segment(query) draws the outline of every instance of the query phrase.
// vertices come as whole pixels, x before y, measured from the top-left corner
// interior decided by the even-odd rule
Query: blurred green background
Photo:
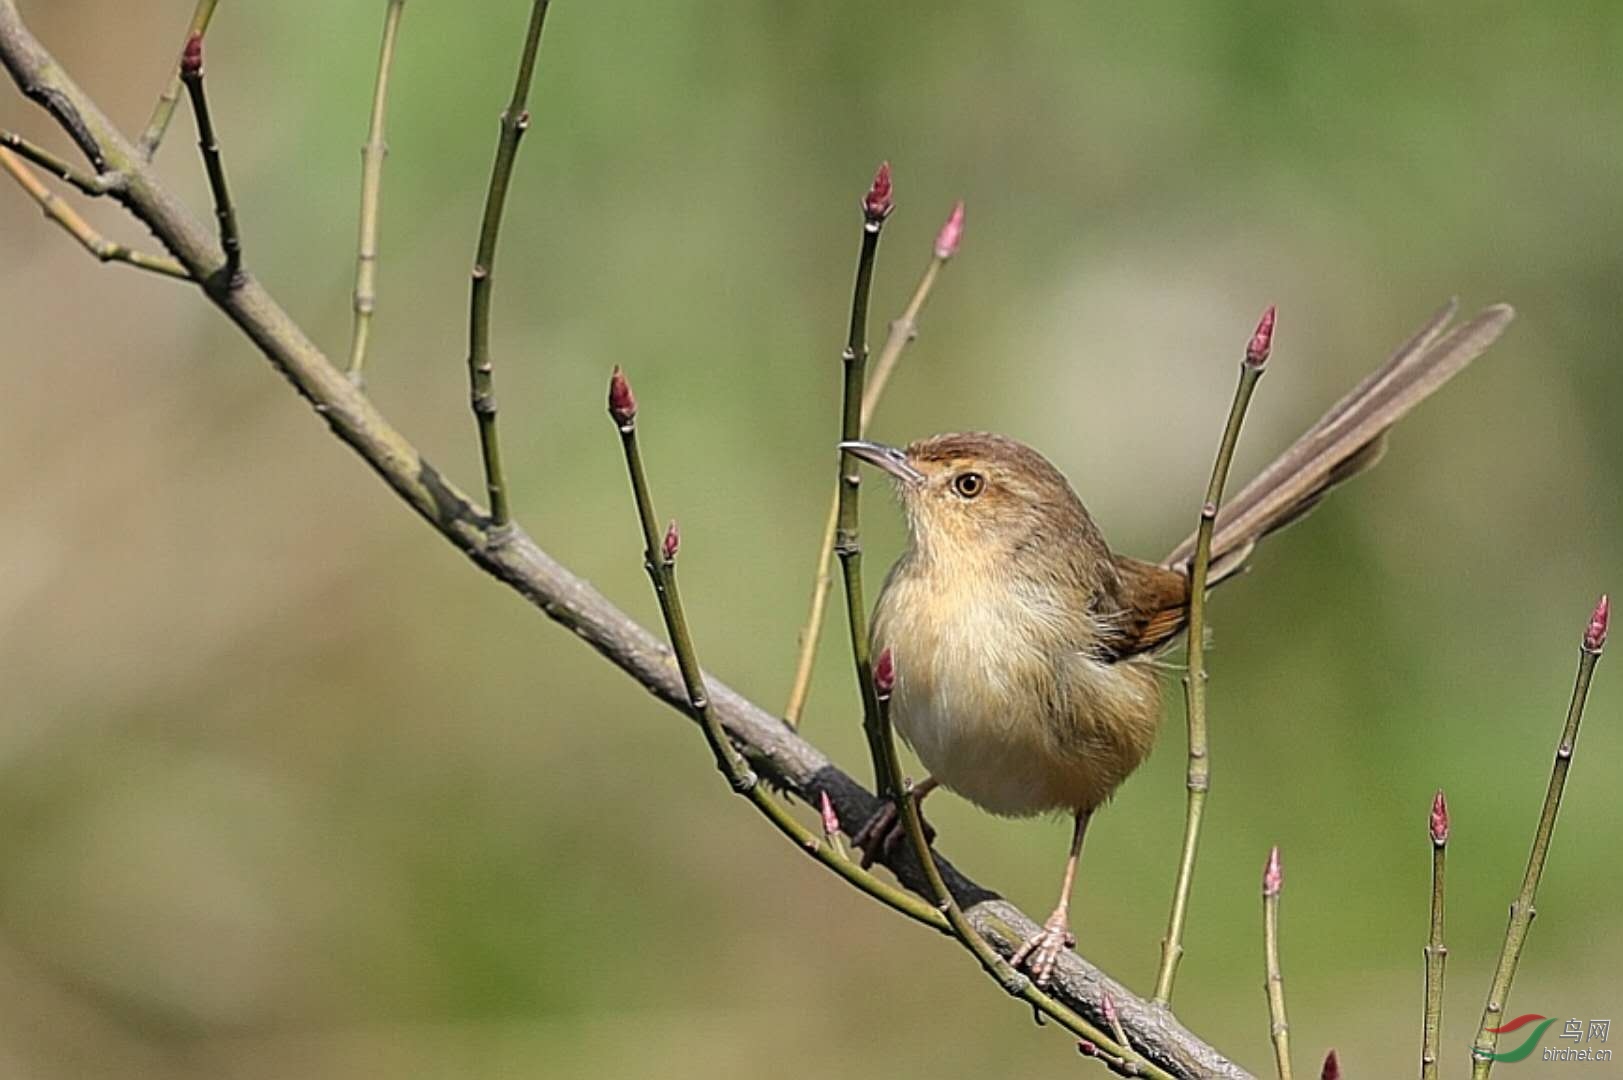
[[[771,709],[782,708],[829,486],[841,343],[862,191],[881,157],[895,163],[898,206],[882,250],[875,329],[906,300],[953,199],[968,201],[968,231],[874,427],[881,439],[987,427],[1033,442],[1067,471],[1120,550],[1158,557],[1191,527],[1242,346],[1262,306],[1280,305],[1277,347],[1243,440],[1237,480],[1259,467],[1450,294],[1520,308],[1508,338],[1400,430],[1386,464],[1273,543],[1214,604],[1214,786],[1177,1005],[1187,1024],[1257,1071],[1269,1070],[1257,884],[1268,844],[1282,844],[1287,876],[1282,949],[1301,1070],[1334,1044],[1354,1077],[1410,1075],[1417,1059],[1432,790],[1444,785],[1453,807],[1446,1060],[1459,1076],[1547,776],[1583,625],[1598,590],[1623,583],[1618,295],[1623,284],[1623,9],[1615,4],[778,4],[557,3],[550,21],[496,282],[497,387],[517,514],[547,548],[643,620],[655,619],[603,390],[612,363],[632,372],[662,509],[682,515],[688,605],[708,665]],[[967,956],[861,898],[789,848],[721,785],[691,727],[459,557],[400,506],[197,294],[166,280],[93,264],[8,183],[0,191],[4,531],[0,575],[0,1060],[13,1076],[206,1078],[1093,1075],[1063,1037],[1001,998]],[[528,5],[412,0],[405,12],[392,113],[372,394],[429,456],[471,491],[478,468],[463,367],[467,270],[495,133]],[[329,350],[347,347],[359,163],[383,3],[222,4],[207,65],[250,266]],[[1602,665],[1512,1009],[1588,1020],[1619,1012],[1620,673]],[[1093,830],[1076,914],[1084,952],[1142,993],[1150,990],[1183,813],[1181,711],[1174,691],[1166,738]],[[128,132],[138,130],[178,48],[190,0],[25,2],[33,27]],[[945,795],[931,809],[951,856],[1033,912],[1052,904],[1066,825],[994,820]],[[866,775],[839,619],[831,619],[806,729],[835,758]],[[182,107],[160,170],[205,215],[208,198]],[[902,541],[896,514],[869,497],[871,587]],[[70,149],[7,85],[0,125]],[[121,240],[148,241],[108,206],[86,212]]]

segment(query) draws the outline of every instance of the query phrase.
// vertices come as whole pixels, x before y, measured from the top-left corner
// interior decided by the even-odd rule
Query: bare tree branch
[[[685,690],[669,649],[585,582],[564,569],[518,527],[501,528],[427,462],[308,337],[251,274],[245,274],[238,288],[205,293],[306,399],[338,438],[351,447],[412,510],[480,567],[581,638],[661,700],[692,716]],[[162,241],[195,278],[205,279],[225,267],[227,259],[212,231],[151,173],[138,149],[117,131],[98,106],[72,81],[25,26],[13,0],[0,0],[0,60],[24,94],[49,109],[100,171],[104,166],[125,175],[119,200]],[[712,710],[755,771],[815,806],[826,793],[837,814],[846,821],[867,820],[880,806],[874,795],[771,715],[708,674],[704,676]],[[1167,1009],[1149,1005],[1075,954],[1065,954],[1057,966],[1048,993],[1095,1024],[1107,1023],[1102,1002],[1108,993],[1139,1054],[1173,1076],[1247,1080],[1251,1075],[1181,1026]],[[966,878],[942,860],[940,870],[977,931],[1007,958],[1038,924],[996,894]],[[900,846],[884,860],[908,890],[928,896],[928,885],[911,851]]]

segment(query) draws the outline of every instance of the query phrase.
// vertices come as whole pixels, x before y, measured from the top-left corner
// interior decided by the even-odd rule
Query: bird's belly
[[[1056,658],[1017,638],[992,639],[979,635],[948,635],[909,661],[905,650],[896,650],[898,677],[891,708],[892,722],[936,780],[989,811],[1006,816],[1028,816],[1056,810],[1091,810],[1101,804],[1150,751],[1159,719],[1159,694],[1154,673],[1137,665],[1100,664],[1075,656]]]

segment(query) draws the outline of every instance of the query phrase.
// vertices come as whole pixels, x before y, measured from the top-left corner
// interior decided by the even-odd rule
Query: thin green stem
[[[1278,1080],[1292,1080],[1289,1034],[1279,953],[1279,910],[1282,881],[1279,869],[1278,850],[1276,846],[1271,853],[1263,887],[1265,964],[1265,990],[1270,1020],[1270,1034],[1274,1049]]]
[[[531,121],[526,108],[549,0],[534,0],[512,96],[500,119],[500,134],[483,213],[471,279],[470,323],[468,364],[471,388],[471,404],[477,423],[490,514],[493,526],[502,527],[510,521],[509,503],[496,426],[497,407],[493,389],[493,370],[490,352],[490,321],[492,275],[505,204],[520,142]]]
[[[1188,665],[1183,679],[1188,736],[1187,799],[1185,825],[1176,881],[1156,982],[1154,1002],[1168,1006],[1183,948],[1182,943],[1206,797],[1210,787],[1210,767],[1207,734],[1205,650],[1204,646],[1206,592],[1214,526],[1244,417],[1264,365],[1249,358],[1241,366],[1240,376],[1200,514],[1195,552],[1191,569],[1187,631]]]
[[[363,369],[376,302],[377,249],[382,172],[387,153],[385,134],[388,92],[397,36],[405,0],[389,0],[385,15],[380,57],[374,90],[367,138],[362,150],[362,177],[356,281],[353,298],[354,313],[351,345],[346,373],[359,386],[363,380]]]
[[[772,796],[731,741],[712,708],[685,615],[676,579],[674,542],[668,550],[659,529],[642,461],[634,419],[618,423],[644,543],[644,558],[687,695],[689,708],[698,721],[718,767],[734,791],[743,795],[790,841],[860,890],[910,918],[947,934],[952,931],[943,914],[912,894],[883,882],[844,855],[835,836],[821,837],[795,819],[781,802]]]
[[[1472,1080],[1485,1080],[1491,1074],[1498,1035],[1488,1030],[1502,1022],[1515,973],[1534,917],[1536,893],[1544,869],[1576,743],[1593,673],[1604,643],[1607,600],[1603,597],[1581,651],[1574,688],[1519,893],[1511,908],[1509,922],[1472,1051]],[[1598,636],[1594,631],[1597,621],[1600,627]]]
[[[182,80],[177,66],[165,88],[160,94],[148,123],[137,143],[137,149],[143,160],[150,161],[154,156],[163,139],[175,111],[181,91]],[[188,27],[187,39],[205,34],[219,0],[198,0],[194,13]]]
[[[96,176],[77,169],[59,157],[16,134],[8,131],[0,131],[0,148],[9,150],[76,188],[84,194],[94,197],[106,194],[111,186],[107,178]]]
[[[1036,986],[1034,982],[1008,962],[972,925],[946,883],[937,864],[924,827],[919,801],[902,792],[897,800],[910,843],[931,890],[954,935],[1005,993],[1029,1004],[1036,1012],[1051,1018],[1080,1039],[1088,1041],[1104,1052],[1102,1059],[1124,1074],[1171,1080],[1171,1075],[1138,1055],[1124,1040],[1098,1027]],[[885,770],[900,777],[900,767],[889,717],[889,695],[875,695]]]
[[[1432,857],[1430,925],[1427,945],[1424,950],[1425,962],[1425,999],[1423,1021],[1422,1080],[1439,1080],[1439,1057],[1447,951],[1444,938],[1446,856],[1448,833],[1448,814],[1443,794],[1440,790],[1435,797],[1431,820]]]
[[[189,281],[192,276],[180,262],[167,256],[147,254],[107,239],[91,227],[89,223],[31,173],[23,162],[8,150],[0,147],[0,168],[7,172],[40,207],[47,218],[61,227],[97,259],[103,262],[118,262],[162,275]]]
[[[872,680],[872,669],[862,577],[860,534],[860,475],[858,459],[848,451],[840,452],[839,495],[835,549],[841,561],[852,655],[863,706],[863,726],[875,772],[877,790],[883,799],[898,797],[900,776],[888,767]],[[866,213],[855,280],[846,348],[842,354],[844,376],[841,441],[860,438],[862,401],[868,355],[866,331],[873,270],[885,213]],[[882,170],[888,195],[888,168]]]
[[[198,131],[199,147],[204,163],[219,225],[220,242],[226,258],[223,274],[223,285],[227,290],[237,288],[242,282],[241,262],[243,258],[234,207],[229,193],[223,163],[206,98],[202,59],[202,39],[200,33],[194,33],[188,42],[181,69],[181,78],[189,94]]]
[[[843,487],[843,473],[831,496],[829,509],[817,556],[813,593],[806,622],[799,638],[800,646],[795,673],[784,714],[785,723],[798,728],[806,704],[832,582],[831,562],[839,520]],[[859,439],[865,433],[890,378],[905,348],[917,336],[917,321],[941,268],[949,259],[938,253],[933,256],[903,313],[891,323],[886,341],[877,358],[872,375],[862,395],[859,422]]]

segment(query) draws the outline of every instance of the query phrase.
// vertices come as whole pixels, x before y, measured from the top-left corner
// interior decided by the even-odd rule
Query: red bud
[[[1270,305],[1263,314],[1247,346],[1245,357],[1246,363],[1254,367],[1261,367],[1269,358],[1276,317],[1276,308]]]
[[[888,701],[893,692],[895,684],[895,668],[892,651],[887,647],[881,653],[874,667],[873,674],[873,681],[876,694],[881,701]]]
[[[1332,1049],[1327,1054],[1321,1072],[1321,1080],[1341,1080],[1342,1075],[1336,1050]]]
[[[610,381],[608,397],[608,407],[611,417],[621,428],[628,428],[634,421],[637,410],[637,404],[629,382],[619,366],[615,366]]]
[[[936,258],[943,261],[950,259],[956,254],[962,235],[964,222],[964,203],[960,199],[955,205],[949,217],[940,230],[935,242],[934,253]]]
[[[678,551],[680,543],[680,535],[677,521],[672,518],[665,532],[661,547],[661,552],[663,559],[667,564],[673,562]]]
[[[826,837],[833,837],[841,832],[841,822],[827,792],[823,790],[820,794],[820,809],[823,830]]]
[[[1609,595],[1602,594],[1597,603],[1585,633],[1583,646],[1586,651],[1598,654],[1604,647],[1608,633],[1609,617]]]
[[[188,37],[183,50],[181,61],[181,71],[183,75],[190,76],[201,75],[203,62],[202,33],[194,32]]]
[[[1430,833],[1434,844],[1440,847],[1446,843],[1449,835],[1450,827],[1449,813],[1443,790],[1439,789],[1435,794],[1430,815]]]
[[[1276,844],[1271,850],[1267,862],[1263,879],[1263,893],[1265,897],[1275,897],[1282,891],[1282,871],[1278,846]]]
[[[891,167],[887,160],[881,164],[863,201],[864,216],[870,224],[882,223],[893,211]]]

